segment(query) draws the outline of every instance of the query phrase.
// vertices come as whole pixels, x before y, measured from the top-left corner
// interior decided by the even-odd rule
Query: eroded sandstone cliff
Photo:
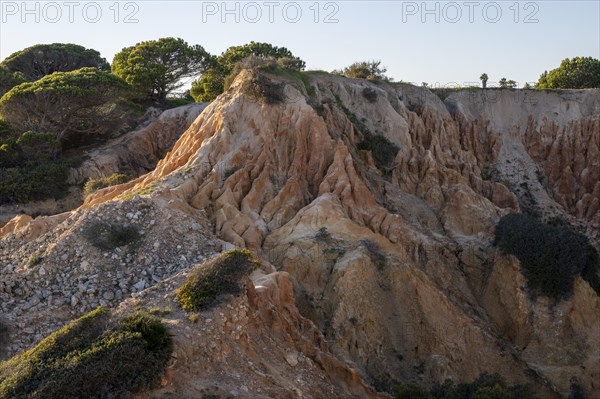
[[[40,325],[51,320],[58,324],[99,304],[114,306],[127,296],[145,297],[146,288],[217,250],[223,244],[250,248],[283,274],[258,298],[249,284],[248,303],[287,298],[263,307],[272,313],[259,315],[240,329],[258,341],[271,334],[275,353],[262,373],[273,376],[269,384],[292,395],[315,397],[328,388],[337,396],[373,394],[364,384],[373,384],[384,375],[429,386],[446,378],[469,382],[483,372],[498,372],[512,382],[531,383],[542,398],[567,394],[573,377],[584,386],[590,398],[598,397],[600,374],[600,299],[584,280],[576,280],[574,296],[557,304],[543,298],[531,299],[517,259],[501,254],[492,244],[495,224],[502,215],[523,209],[544,217],[561,216],[587,233],[598,248],[600,185],[600,92],[596,90],[556,92],[496,90],[452,93],[444,102],[429,90],[402,84],[377,84],[318,73],[309,74],[309,85],[287,77],[269,76],[286,97],[281,104],[265,105],[245,93],[244,82],[253,77],[251,71],[242,72],[229,90],[204,110],[153,171],[129,183],[98,191],[79,210],[50,219],[16,220],[3,229],[0,297],[5,318],[30,330],[10,333],[12,353],[39,339],[46,330]],[[98,250],[84,237],[87,226],[95,220],[114,220],[141,228],[140,244],[133,249]],[[240,373],[250,370],[234,360],[269,356],[234,336],[213,360],[220,375]],[[315,372],[328,382],[305,385],[291,379],[285,365],[285,347],[317,362]],[[175,362],[172,377],[164,389],[182,393],[185,383],[200,388],[214,383],[177,364],[191,365],[193,358]],[[383,136],[399,150],[391,162],[383,166],[374,149],[362,144],[371,136]],[[184,333],[177,345],[191,351],[206,351],[205,346]],[[111,284],[121,292],[105,295],[104,288]],[[269,394],[248,388],[256,398]],[[191,329],[208,329],[205,320]],[[243,348],[243,354],[233,355],[230,348]]]

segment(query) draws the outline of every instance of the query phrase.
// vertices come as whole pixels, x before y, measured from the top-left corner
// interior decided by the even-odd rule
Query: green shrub
[[[284,90],[285,84],[283,83],[276,83],[261,73],[253,73],[252,78],[244,81],[242,88],[242,92],[247,96],[255,100],[264,105],[272,105],[284,102],[285,98]]]
[[[8,167],[31,166],[42,164],[53,161],[56,161],[61,151],[61,145],[51,134],[29,131],[22,134],[17,139],[10,139],[0,146],[0,167]]]
[[[171,345],[171,338],[165,325],[162,324],[159,319],[144,311],[138,311],[132,315],[121,320],[117,324],[118,329],[133,333],[139,333],[146,343],[146,347],[152,351],[158,351],[162,349],[167,348]]]
[[[495,243],[505,253],[513,255],[518,258],[529,289],[533,296],[544,295],[558,300],[572,295],[574,278],[580,274],[600,296],[600,282],[598,276],[599,257],[597,252],[590,244],[586,237],[563,226],[552,226],[545,224],[530,216],[523,214],[511,214],[503,217],[496,227]]]
[[[331,73],[353,78],[357,78],[377,81],[381,80],[385,81],[389,81],[393,80],[384,74],[388,70],[381,65],[381,61],[374,61],[368,61],[356,62],[347,67],[342,70],[335,70]]]
[[[208,308],[217,302],[219,296],[226,294],[237,294],[241,292],[242,286],[242,279],[258,265],[248,250],[231,250],[222,254],[217,258],[207,263],[196,268],[192,271],[187,279],[177,292],[177,300],[185,311],[199,311]]]
[[[86,197],[94,192],[104,188],[125,183],[131,180],[131,177],[125,174],[114,174],[108,177],[95,179],[90,179],[86,182],[84,186],[83,193],[84,197]]]
[[[534,87],[538,89],[571,89],[594,88],[600,87],[600,60],[590,57],[575,57],[571,59],[565,58],[558,67],[552,70],[543,72]]]
[[[51,134],[28,131],[22,134],[17,138],[11,138],[0,146],[0,204],[9,203],[23,203],[35,200],[41,200],[52,197],[59,198],[65,195],[68,187],[66,183],[69,167],[73,165],[74,161],[61,156],[61,145]]]
[[[172,341],[167,329],[156,317],[140,312],[115,321],[110,321],[108,313],[103,308],[98,308],[50,335],[34,348],[5,362],[0,363],[0,399],[20,399],[33,398],[40,399],[63,398],[124,398],[131,397],[132,393],[157,386],[164,371],[172,349]]]
[[[187,93],[188,94],[178,97],[168,97],[167,100],[167,104],[168,108],[174,108],[191,104],[195,102],[195,100]]]
[[[213,57],[205,51],[201,45],[190,45],[181,38],[168,37],[138,43],[134,46],[124,48],[113,57],[112,72],[134,87],[144,97],[162,104],[166,104],[168,95],[183,85],[186,78],[191,78],[205,72],[207,68],[211,63]]]
[[[485,165],[481,171],[481,176],[482,180],[494,182],[498,182],[500,179],[500,174],[498,170],[495,166],[489,165]]]
[[[115,224],[99,221],[94,221],[84,228],[83,235],[91,244],[102,250],[109,251],[113,249],[137,242],[140,238],[140,234],[137,227],[132,225],[125,225]]]
[[[285,47],[277,47],[267,43],[251,42],[241,46],[233,46],[229,48],[219,56],[213,58],[209,69],[204,72],[201,77],[193,82],[189,92],[196,101],[212,101],[225,90],[227,90],[230,84],[241,70],[248,66],[252,69],[257,66],[255,61],[262,59],[261,63],[267,62],[272,64],[273,61],[283,69],[302,71],[305,66],[305,62],[295,56]]]
[[[12,127],[8,122],[1,118],[0,119],[0,143],[6,140],[7,139],[9,139],[15,135],[14,129]]]
[[[33,266],[40,264],[43,260],[43,257],[36,255],[31,255],[28,259],[28,265]]]
[[[394,399],[535,399],[531,386],[518,384],[509,386],[504,379],[498,374],[493,374],[483,373],[474,382],[455,385],[451,380],[447,380],[442,384],[438,384],[428,391],[415,384],[400,382],[389,377],[389,375],[383,376],[378,382],[378,388],[391,393]]]
[[[433,397],[425,390],[419,387],[418,385],[410,383],[399,383],[399,382],[395,384],[392,392],[394,399],[433,399]]]
[[[126,82],[111,73],[92,68],[83,68],[69,72],[56,72],[33,82],[22,83],[8,91],[0,100],[0,110],[2,117],[16,129],[23,131],[32,130],[50,133],[65,146],[73,147],[89,143],[112,134],[121,127],[126,119],[130,117],[131,111],[122,105],[131,94],[131,89]]]
[[[8,91],[14,87],[26,81],[25,77],[22,73],[18,72],[14,72],[5,66],[0,63],[0,98]]]
[[[0,167],[0,204],[11,203],[25,203],[30,201],[41,200],[48,198],[59,198],[65,195],[68,186],[66,183],[68,172],[68,166],[61,163],[49,163],[37,165],[21,167],[5,168]]]
[[[364,122],[360,119],[350,110],[345,106],[339,96],[334,94],[337,106],[344,112],[357,131],[363,136],[363,140],[357,144],[357,149],[371,151],[376,165],[379,169],[386,169],[391,166],[399,150],[397,146],[382,135],[373,134],[367,127]]]
[[[87,49],[79,45],[64,43],[55,43],[53,44],[40,44],[29,47],[12,54],[2,61],[2,65],[12,72],[21,74],[24,80],[31,81],[35,81],[55,72],[67,72],[86,67],[91,67],[103,70],[109,70],[109,65],[105,59],[100,56],[100,53],[92,49]]]
[[[367,150],[372,152],[373,158],[377,167],[383,169],[389,168],[392,164],[399,150],[397,146],[382,135],[377,135],[368,133],[364,135],[364,140],[357,145],[358,150]]]

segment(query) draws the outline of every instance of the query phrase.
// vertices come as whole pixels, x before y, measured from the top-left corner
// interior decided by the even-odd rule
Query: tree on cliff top
[[[182,39],[169,37],[156,40],[142,42],[130,47],[125,48],[115,55],[112,66],[113,73],[123,79],[141,93],[145,98],[153,100],[159,103],[165,103],[167,95],[184,85],[182,79],[189,78],[205,71],[213,58],[199,45],[190,45]]]
[[[552,88],[567,89],[600,88],[600,60],[589,57],[575,57],[571,59],[568,58],[562,61],[559,67],[549,71],[545,71],[540,77],[535,87],[541,89],[548,89]]]
[[[12,88],[17,85],[26,81],[26,80],[23,74],[19,72],[13,72],[4,65],[0,65],[0,97]]]
[[[372,80],[383,80],[387,81],[392,80],[385,75],[387,68],[381,66],[381,61],[374,61],[368,61],[356,62],[347,67],[342,70],[334,70],[332,73],[352,78],[356,78]]]
[[[80,69],[86,67],[92,67],[103,70],[108,70],[110,66],[105,59],[101,57],[98,51],[74,44],[56,43],[52,44],[41,44],[32,46],[12,54],[0,64],[13,73],[21,73],[24,79],[28,81],[34,81],[55,72],[67,72]]]
[[[92,68],[83,68],[72,72],[56,72],[34,82],[23,83],[13,88],[0,99],[0,114],[16,131],[26,131],[30,130],[49,133],[68,147],[79,144],[93,138],[113,132],[116,126],[129,111],[120,104],[129,94],[130,88],[122,79],[108,72]]]
[[[487,85],[488,77],[489,76],[485,73],[484,73],[480,76],[480,80],[482,81],[482,88],[485,89]]]
[[[213,59],[210,68],[198,79],[192,83],[192,87],[190,92],[196,101],[211,101],[224,91],[226,77],[234,71],[236,64],[247,58],[252,56],[266,59],[270,58],[278,60],[285,60],[286,69],[301,71],[305,66],[305,62],[299,58],[294,56],[291,51],[284,47],[278,47],[267,43],[255,42],[253,41],[244,45],[230,47],[219,56]]]

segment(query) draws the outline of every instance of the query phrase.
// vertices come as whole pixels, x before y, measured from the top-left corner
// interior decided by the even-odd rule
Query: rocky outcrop
[[[27,224],[10,222],[6,227],[10,229],[0,242],[0,309],[8,326],[8,346],[2,355],[17,353],[30,346],[67,321],[101,306],[111,307],[207,257],[220,251],[222,244],[214,238],[204,213],[172,200],[147,201],[141,198],[132,198],[128,201],[107,203],[92,210],[81,210],[49,217],[39,217]]]
[[[158,207],[163,213],[154,217],[158,227],[150,242],[176,228],[163,243],[172,247],[160,258],[160,246],[146,245],[129,259],[118,251],[108,251],[108,258],[122,259],[115,270],[134,268],[148,258],[167,264],[179,245],[184,251],[211,242],[210,251],[223,243],[250,248],[282,272],[262,300],[247,290],[255,341],[273,350],[273,359],[256,342],[240,349],[239,342],[220,347],[217,370],[209,369],[208,376],[225,376],[236,359],[251,359],[254,351],[267,359],[264,374],[276,380],[279,388],[289,376],[281,341],[294,350],[287,364],[296,363],[295,352],[312,359],[339,390],[331,395],[360,394],[364,381],[373,383],[385,375],[427,386],[451,378],[457,382],[470,381],[483,372],[499,372],[510,381],[531,383],[542,398],[567,395],[571,378],[579,379],[591,398],[595,396],[600,351],[593,314],[598,310],[598,297],[585,281],[578,280],[573,297],[557,304],[528,298],[517,261],[497,253],[492,244],[494,228],[500,216],[523,209],[570,218],[588,232],[596,229],[595,194],[598,157],[588,148],[582,156],[576,150],[598,142],[598,90],[539,94],[537,104],[522,104],[510,96],[529,92],[501,90],[453,93],[443,102],[427,89],[406,85],[377,84],[318,73],[309,74],[309,87],[295,79],[269,76],[284,85],[285,102],[267,106],[244,94],[244,83],[252,73],[244,70],[229,89],[202,112],[153,171],[129,183],[98,191],[51,232],[32,234],[31,228],[15,222],[4,240],[3,262],[11,262],[10,277],[36,274],[46,261],[30,267],[12,256],[17,244],[45,249],[53,260],[55,248],[70,237],[81,237],[88,223],[110,208],[111,218],[136,216],[145,222],[147,214],[130,206]],[[364,144],[372,135],[384,137],[399,150],[387,166],[375,161],[378,149]],[[14,294],[12,287],[3,310],[12,316],[31,297]],[[326,385],[293,385],[305,395],[319,397]],[[184,370],[173,370],[173,392],[184,392]],[[187,268],[190,257],[186,258],[163,275]],[[68,272],[60,281],[62,287],[75,287]],[[561,176],[552,175],[555,161],[561,164]],[[98,262],[98,278],[109,276]],[[294,302],[287,287],[288,276],[293,285]],[[277,337],[268,346],[262,334]],[[86,306],[94,306],[94,297],[85,296]],[[340,364],[356,365],[356,375]],[[201,359],[210,359],[208,352],[197,351]],[[494,94],[495,101],[477,97]],[[365,87],[376,94],[365,97]],[[101,262],[103,254],[90,257]],[[184,356],[184,365],[194,360]],[[200,328],[208,328],[203,317]],[[196,387],[209,384],[202,379]]]
[[[154,169],[159,160],[171,149],[179,137],[192,123],[207,105],[207,103],[196,103],[163,111],[153,108],[146,114],[138,128],[106,143],[90,151],[81,165],[69,170],[68,183],[72,185],[64,197],[58,200],[50,199],[22,204],[0,205],[0,227],[14,217],[21,214],[35,217],[39,215],[54,215],[70,211],[82,205],[82,193],[80,187],[89,179],[95,179],[110,176],[115,173],[123,173],[133,177],[137,177]],[[1,231],[9,229],[5,228],[0,231],[0,236],[4,235]]]
[[[572,376],[579,377],[579,382],[588,388],[589,396],[594,397],[600,388],[600,356],[598,344],[600,336],[600,298],[583,279],[578,278],[575,283],[575,294],[571,300],[555,304],[546,298],[530,299],[524,288],[526,284],[519,270],[518,259],[497,254],[482,300],[482,304],[490,318],[505,336],[513,342],[520,356],[538,373],[545,376],[556,384],[559,391],[568,393]]]
[[[151,118],[140,127],[93,150],[87,155],[87,159],[79,166],[71,169],[68,179],[70,184],[82,184],[89,179],[107,177],[115,173],[123,173],[133,177],[137,177],[154,169],[159,160],[171,149],[179,137],[191,124],[204,109],[208,103],[194,103],[157,113],[157,117]]]
[[[152,398],[173,397],[193,397],[201,393],[244,398],[319,398],[326,393],[330,398],[383,398],[388,396],[376,393],[363,383],[358,372],[328,353],[326,341],[313,323],[301,316],[294,304],[292,286],[287,273],[268,270],[273,267],[265,264],[262,270],[255,271],[247,281],[243,295],[225,299],[217,306],[197,314],[192,318],[180,309],[172,289],[183,284],[186,273],[181,273],[143,292],[137,299],[127,301],[119,308],[123,312],[138,306],[168,311],[161,315],[168,325],[175,342],[174,358],[163,381],[163,387],[144,396]]]
[[[447,106],[462,120],[475,121],[485,124],[487,133],[501,137],[502,149],[491,161],[500,176],[516,186],[527,182],[527,189],[519,189],[522,195],[533,196],[535,207],[548,214],[558,214],[567,213],[588,223],[589,233],[598,239],[597,232],[600,227],[600,129],[600,89],[549,91],[538,90],[500,91],[472,91],[453,94],[446,99]]]
[[[8,230],[6,224],[13,218],[21,219],[34,218],[41,215],[56,215],[61,213],[68,212],[78,207],[83,203],[80,187],[70,187],[65,197],[58,199],[49,199],[21,204],[8,204],[0,205],[0,237],[4,235],[4,232]]]

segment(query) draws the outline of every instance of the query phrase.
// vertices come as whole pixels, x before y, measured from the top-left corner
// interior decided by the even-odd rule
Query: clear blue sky
[[[225,7],[223,1],[74,1],[27,2],[25,11],[21,1],[1,0],[0,5],[0,59],[28,46],[40,43],[69,42],[96,49],[110,61],[120,49],[140,41],[169,36],[180,37],[193,44],[200,44],[212,53],[218,54],[230,46],[255,41],[263,41],[286,47],[306,61],[308,69],[330,70],[343,67],[357,60],[378,59],[388,68],[388,74],[396,80],[444,85],[454,82],[464,84],[477,81],[482,72],[487,72],[492,83],[503,77],[516,80],[521,85],[527,81],[535,81],[544,70],[556,67],[562,59],[577,56],[591,56],[600,59],[600,1],[458,1],[454,2],[390,1],[285,1],[227,2]],[[128,24],[125,17],[133,13]]]

